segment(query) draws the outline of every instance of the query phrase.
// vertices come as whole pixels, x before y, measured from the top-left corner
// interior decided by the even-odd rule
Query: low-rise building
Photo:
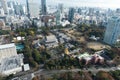
[[[30,70],[29,64],[25,64],[23,65],[24,71],[26,71]]]
[[[12,42],[23,41],[25,40],[25,37],[17,36],[19,37],[14,37]]]
[[[63,33],[58,32],[57,34],[58,40],[61,44],[69,41],[70,40],[72,39]]]
[[[73,49],[75,50],[70,51],[70,54],[79,53],[81,49],[79,48],[77,49]]]
[[[104,58],[98,54],[95,53],[94,55],[91,55],[86,52],[83,54],[81,54],[77,56],[79,60],[85,59],[84,60],[86,61],[86,65],[91,62],[94,63],[99,63],[97,62],[102,63],[104,62]]]
[[[45,44],[45,47],[50,48],[59,46],[58,45],[58,41],[55,35],[50,35],[45,37],[45,42],[44,40]]]

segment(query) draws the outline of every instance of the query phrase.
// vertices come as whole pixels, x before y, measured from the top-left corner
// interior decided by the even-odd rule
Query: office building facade
[[[120,35],[120,18],[118,17],[113,17],[109,19],[108,22],[105,33],[104,38],[104,42],[108,44],[112,45],[116,44],[117,40]]]
[[[15,44],[7,44],[3,45],[0,45],[0,63],[2,59],[11,57],[12,56],[16,56],[17,54],[16,48]]]
[[[4,9],[4,13],[7,14],[8,14],[7,1],[8,0],[0,0],[0,6]]]
[[[68,20],[71,24],[73,22],[74,18],[75,9],[74,8],[70,8],[69,11],[68,18]]]
[[[42,15],[46,15],[47,13],[46,0],[41,0],[41,11]]]

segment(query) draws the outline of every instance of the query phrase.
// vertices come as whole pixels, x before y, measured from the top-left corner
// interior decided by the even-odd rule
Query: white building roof
[[[83,58],[88,61],[91,60],[92,57],[90,56],[86,57]]]
[[[24,71],[26,71],[30,70],[30,68],[29,64],[24,64]]]
[[[51,36],[46,36],[46,42],[58,42],[56,36],[54,35],[49,35]]]
[[[19,40],[22,40],[22,37],[18,36],[17,39],[17,40],[21,41]]]
[[[83,54],[78,55],[79,60],[80,59],[82,58],[86,58],[87,56],[87,58],[92,56],[90,55],[86,52]]]
[[[0,45],[0,49],[10,48],[11,47],[15,47],[15,44],[13,43],[10,44]]]

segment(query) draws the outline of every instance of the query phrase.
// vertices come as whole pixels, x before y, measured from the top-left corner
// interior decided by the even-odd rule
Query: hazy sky
[[[45,0],[47,1],[47,5],[52,4],[65,3],[63,4],[68,6],[68,5],[72,6],[70,5],[77,6],[86,6],[97,7],[101,7],[114,8],[120,8],[120,0]],[[39,2],[40,4],[41,0],[31,0],[29,1],[34,1],[38,3]],[[25,0],[16,0],[23,3],[24,3],[27,1]]]

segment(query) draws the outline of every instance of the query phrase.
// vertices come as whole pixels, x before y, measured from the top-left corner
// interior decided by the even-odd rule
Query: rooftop
[[[58,42],[56,36],[54,35],[48,35],[50,36],[46,36],[46,42]]]
[[[78,55],[79,60],[80,59],[84,57],[90,57],[92,55],[90,55],[86,52],[83,54]]]
[[[10,48],[11,47],[15,47],[15,44],[13,43],[10,44],[0,45],[0,49]]]

